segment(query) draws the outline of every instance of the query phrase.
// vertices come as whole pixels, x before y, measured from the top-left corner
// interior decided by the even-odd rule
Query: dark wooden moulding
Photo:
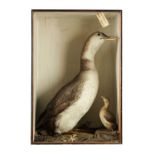
[[[82,10],[60,10],[52,9],[53,10],[45,9],[32,9],[31,12],[31,144],[122,144],[122,12],[124,11],[120,10],[86,10],[88,9]],[[121,61],[121,65],[120,69],[121,75],[119,80],[121,81],[120,92],[121,93],[120,98],[121,103],[118,103],[119,107],[117,107],[118,127],[119,128],[115,131],[109,131],[105,129],[98,129],[94,131],[92,130],[74,129],[72,132],[64,134],[57,136],[46,136],[38,135],[35,131],[34,127],[35,121],[33,118],[35,108],[34,105],[33,101],[34,95],[34,80],[33,82],[34,71],[33,62],[34,64],[33,57],[34,59],[33,42],[33,13],[38,12],[56,12],[94,12],[98,11],[109,12],[115,12],[120,13],[121,17]]]

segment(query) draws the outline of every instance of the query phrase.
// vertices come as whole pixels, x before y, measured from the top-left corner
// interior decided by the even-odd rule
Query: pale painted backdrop
[[[54,96],[61,87],[68,82],[79,72],[80,66],[80,56],[83,47],[88,36],[92,33],[96,31],[101,31],[107,34],[107,35],[118,36],[120,37],[120,14],[115,12],[106,12],[105,14],[110,24],[109,26],[103,29],[97,19],[94,12],[37,12],[33,14],[33,34],[34,38],[33,42],[34,60],[34,100],[36,111],[36,119],[45,108],[48,103]],[[100,84],[98,94],[95,101],[93,105],[89,111],[82,119],[78,124],[82,125],[86,123],[91,127],[97,127],[101,126],[98,114],[100,109],[102,105],[101,97],[102,95],[110,98],[110,109],[116,116],[117,104],[118,101],[117,96],[119,95],[117,87],[119,84],[117,80],[118,76],[115,69],[121,66],[115,64],[120,58],[120,48],[118,48],[118,41],[106,41],[98,52],[95,59],[96,64],[99,75]]]

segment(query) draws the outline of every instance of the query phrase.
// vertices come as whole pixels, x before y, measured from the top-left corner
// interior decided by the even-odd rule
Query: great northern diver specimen
[[[46,108],[44,112],[42,113],[37,122],[36,129],[39,133],[44,133],[41,131],[43,131],[50,135],[66,133],[74,128],[82,117],[86,114],[92,105],[96,97],[98,90],[99,84],[98,73],[95,66],[94,59],[97,52],[105,40],[109,40],[114,39],[101,32],[95,32],[88,38],[82,52],[81,57],[81,68],[79,74],[71,81],[62,88],[49,103]]]

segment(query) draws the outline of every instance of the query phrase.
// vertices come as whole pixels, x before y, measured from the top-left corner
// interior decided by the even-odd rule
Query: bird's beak
[[[106,98],[102,96],[101,97],[104,103],[106,100]]]
[[[110,40],[115,40],[120,39],[118,37],[114,36],[109,36],[102,32],[102,36],[103,38],[101,39]]]
[[[105,39],[108,40],[117,40],[118,38],[119,37],[111,36]]]

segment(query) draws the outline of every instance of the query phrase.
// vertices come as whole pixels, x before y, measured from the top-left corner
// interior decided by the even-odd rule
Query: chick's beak
[[[110,37],[106,38],[106,40],[117,40],[119,38],[114,36],[108,36]]]

